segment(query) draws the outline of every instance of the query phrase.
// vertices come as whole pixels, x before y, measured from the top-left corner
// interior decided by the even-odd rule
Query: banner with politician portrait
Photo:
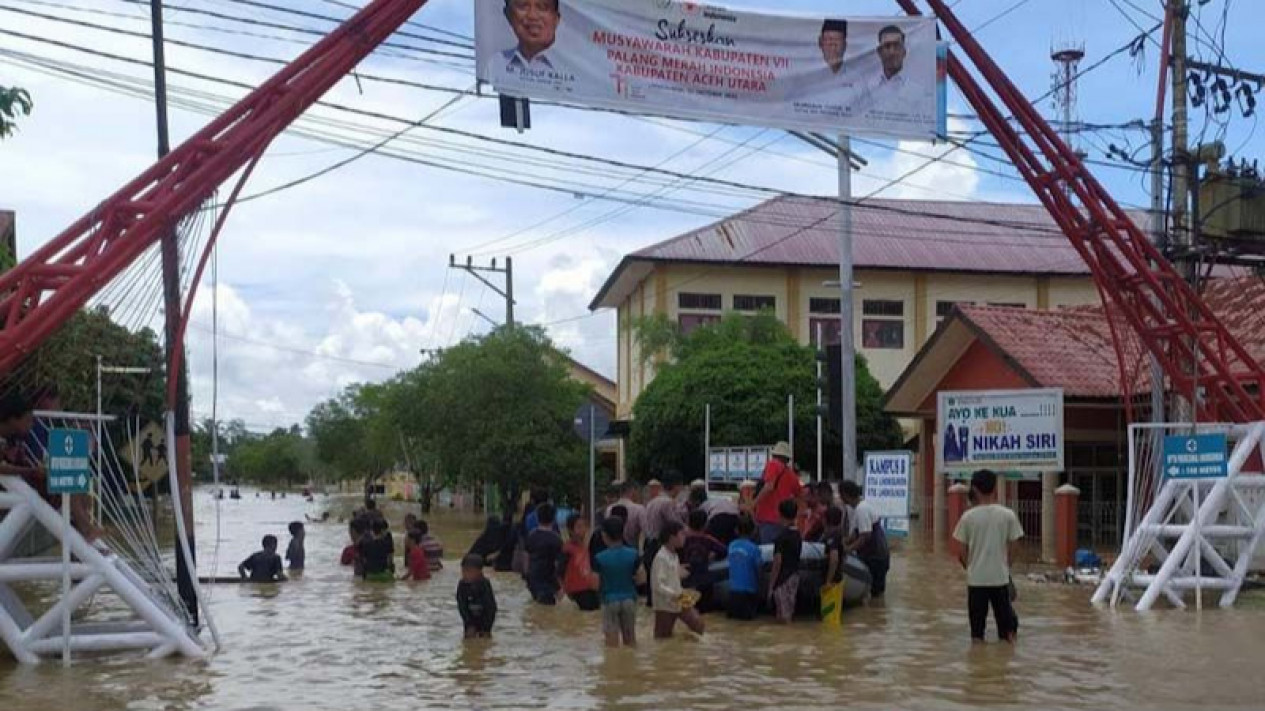
[[[943,124],[943,106],[937,87],[937,40],[934,20],[926,18],[826,18],[738,11],[696,2],[669,0],[475,0],[478,78],[504,94],[672,117],[780,128],[831,131],[931,140]]]

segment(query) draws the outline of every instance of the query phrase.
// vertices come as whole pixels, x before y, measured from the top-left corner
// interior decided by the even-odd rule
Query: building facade
[[[1055,489],[1069,483],[1079,489],[1078,545],[1110,551],[1119,550],[1127,501],[1128,437],[1130,413],[1123,400],[1117,356],[1108,322],[1101,307],[1063,310],[1025,310],[979,306],[956,307],[886,394],[885,409],[895,415],[922,421],[916,457],[914,509],[921,513],[924,525],[939,538],[947,537],[946,489],[951,482],[937,469],[934,455],[942,437],[937,402],[940,391],[974,391],[1060,388],[1064,403],[1064,469],[1008,481],[1000,490],[1001,500],[1018,512],[1028,539],[1041,541],[1043,559],[1053,559]],[[1265,282],[1256,277],[1214,279],[1205,289],[1203,299],[1255,359],[1265,359]],[[1144,403],[1136,401],[1134,419],[1144,412]],[[1137,361],[1129,366],[1136,371],[1143,358],[1138,350]],[[1135,397],[1149,402],[1149,394],[1136,392]]]
[[[1040,205],[874,200],[853,209],[855,279],[853,331],[858,350],[866,356],[872,373],[886,389],[894,383],[955,304],[969,303],[1042,309],[1096,304],[1099,297],[1083,262]],[[724,312],[772,310],[802,343],[837,342],[840,326],[840,299],[838,285],[838,225],[833,203],[796,198],[776,198],[730,218],[627,255],[604,284],[589,308],[617,310],[617,418],[630,419],[637,397],[653,379],[661,356],[644,357],[631,325],[647,315],[663,315],[686,331],[719,319]]]

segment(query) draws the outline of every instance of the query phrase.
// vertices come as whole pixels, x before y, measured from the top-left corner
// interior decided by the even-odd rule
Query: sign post
[[[1204,480],[1228,477],[1228,443],[1226,434],[1168,435],[1163,440],[1163,476],[1170,479],[1191,480],[1194,513],[1192,521],[1195,531],[1195,541],[1201,541],[1201,487]],[[1202,565],[1203,551],[1197,542],[1192,548],[1195,569],[1196,611],[1202,611]]]
[[[866,452],[865,457],[865,468],[864,491],[866,500],[877,512],[889,536],[904,537],[909,536],[909,494],[912,469],[913,453],[908,451]]]
[[[937,420],[941,436],[936,451],[937,470],[949,473],[972,472],[982,468],[1037,476],[1044,471],[1064,471],[1064,440],[1063,389],[1048,389],[938,392]]]
[[[599,411],[594,404],[590,403],[586,405],[581,405],[574,418],[575,432],[589,444],[589,503],[590,523],[592,527],[596,522],[596,488],[595,484],[596,464],[596,447],[599,430],[604,434],[609,426],[609,420],[604,411]]]
[[[62,532],[61,538],[62,560],[62,657],[65,667],[71,664],[70,638],[71,630],[70,581],[70,551],[71,525],[69,495],[88,493],[91,482],[92,472],[89,461],[90,453],[90,435],[87,430],[73,429],[54,429],[49,432],[47,457],[48,487],[50,494],[61,494]]]

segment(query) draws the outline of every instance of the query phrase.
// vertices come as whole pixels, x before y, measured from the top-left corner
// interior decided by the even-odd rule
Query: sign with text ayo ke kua
[[[475,0],[477,77],[505,95],[543,99],[642,114],[789,129],[835,131],[927,140],[945,132],[935,21],[926,17],[848,18],[761,13],[684,0]]]
[[[972,471],[985,468],[1003,472],[1033,473],[1063,471],[1064,464],[1063,390],[1049,389],[938,392],[936,464],[939,471],[951,473]]]
[[[866,452],[865,457],[865,474],[864,491],[865,499],[877,512],[887,533],[894,536],[907,536],[909,532],[909,512],[913,454],[907,451],[893,452]]]
[[[79,429],[53,429],[49,431],[47,458],[48,488],[50,493],[59,494],[79,494],[88,492],[92,474],[90,463],[90,432]]]
[[[1163,476],[1167,478],[1183,479],[1225,478],[1228,474],[1227,438],[1225,434],[1203,434],[1166,436],[1163,442]]]

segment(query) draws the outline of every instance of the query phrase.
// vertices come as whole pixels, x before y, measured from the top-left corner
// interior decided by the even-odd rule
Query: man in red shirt
[[[790,463],[791,455],[790,445],[784,441],[778,443],[773,447],[770,458],[763,471],[761,487],[755,501],[755,518],[758,525],[760,544],[770,544],[775,540],[783,528],[778,508],[782,501],[798,498],[802,492],[802,486],[797,473]]]

